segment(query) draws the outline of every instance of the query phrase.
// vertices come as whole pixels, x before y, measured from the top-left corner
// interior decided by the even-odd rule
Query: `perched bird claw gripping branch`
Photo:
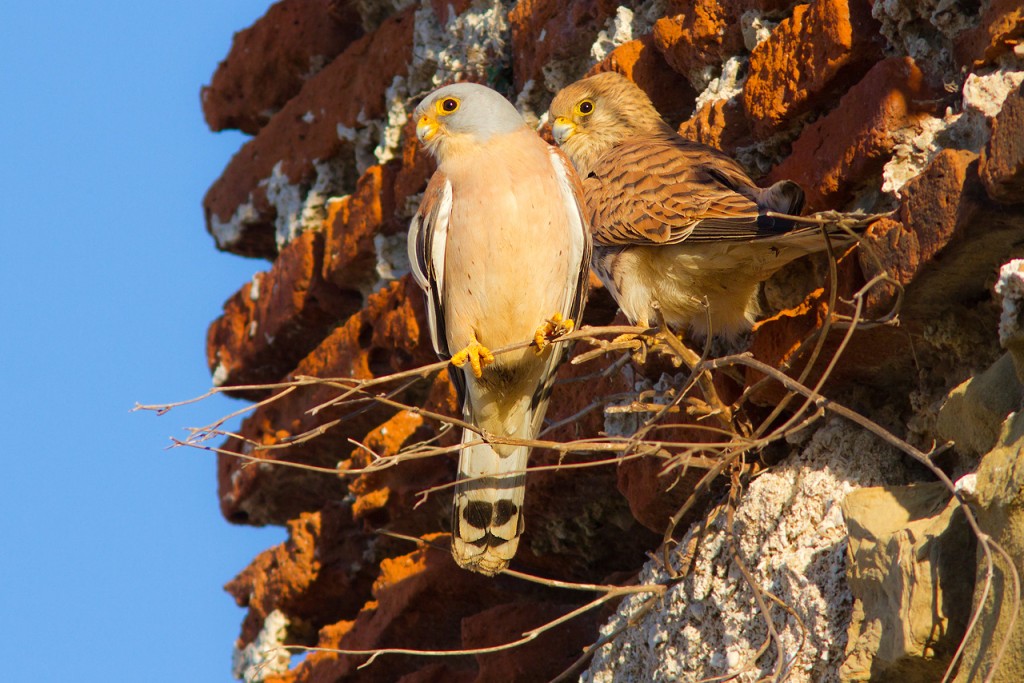
[[[541,140],[507,100],[485,86],[461,83],[434,90],[416,109],[418,139],[439,163],[409,230],[409,252],[413,275],[426,294],[428,321],[435,352],[452,362],[448,370],[459,395],[464,419],[480,431],[464,429],[453,506],[452,553],[459,566],[491,576],[506,568],[515,553],[524,528],[523,507],[528,446],[509,444],[505,440],[533,440],[541,429],[557,368],[565,353],[563,345],[535,353],[524,342],[546,345],[581,316],[587,292],[591,251],[590,230],[583,211],[582,185],[565,154]],[[494,355],[490,350],[519,344],[518,350]],[[492,443],[479,434],[498,436],[503,443]]]

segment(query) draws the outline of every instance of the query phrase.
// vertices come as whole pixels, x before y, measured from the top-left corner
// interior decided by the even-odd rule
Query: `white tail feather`
[[[522,507],[525,495],[525,473],[529,452],[526,446],[514,446],[508,455],[502,456],[488,443],[480,443],[464,447],[460,453],[459,470],[453,505],[453,555],[459,566],[488,575],[496,574],[506,568],[515,554],[523,527]],[[464,444],[480,440],[480,435],[465,429],[462,440]]]

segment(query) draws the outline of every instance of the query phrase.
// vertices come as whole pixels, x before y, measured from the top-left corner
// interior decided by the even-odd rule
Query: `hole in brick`
[[[364,323],[360,329],[357,342],[360,347],[365,347],[369,346],[372,340],[373,332],[373,326],[368,323]]]
[[[249,520],[249,516],[247,512],[240,510],[233,512],[228,516],[228,521],[232,523],[239,524],[247,524]]]
[[[395,349],[392,353],[393,364],[396,369],[406,368],[412,366],[412,355],[407,351],[400,349]]]
[[[392,373],[391,352],[383,348],[375,347],[370,350],[368,356],[368,365],[371,372],[375,377],[386,375]]]

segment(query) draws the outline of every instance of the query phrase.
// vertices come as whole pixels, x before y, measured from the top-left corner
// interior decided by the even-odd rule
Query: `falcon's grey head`
[[[472,83],[459,83],[439,88],[426,97],[416,108],[417,137],[436,158],[446,149],[456,147],[462,142],[478,145],[486,142],[491,136],[514,132],[525,126],[525,122],[512,104],[497,92],[487,87]]]

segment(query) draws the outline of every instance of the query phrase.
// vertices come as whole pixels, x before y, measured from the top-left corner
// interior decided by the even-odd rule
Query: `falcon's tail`
[[[488,575],[494,575],[506,568],[515,554],[524,528],[523,506],[529,446],[485,443],[466,446],[461,450],[454,498],[452,552],[457,563],[464,568]],[[524,381],[520,388],[534,386],[533,393],[527,393],[507,388],[503,392],[484,388],[470,381],[463,419],[479,426],[488,433],[526,440],[535,438],[541,430],[555,378],[555,371],[564,351],[551,348],[535,376]],[[462,440],[463,445],[482,440],[477,433],[464,429]],[[509,395],[520,397],[509,402]]]
[[[803,207],[804,201],[804,190],[796,183],[789,180],[783,180],[776,183],[767,188],[760,189],[756,198],[759,209],[769,211],[791,215],[799,215]]]
[[[515,554],[524,525],[522,511],[525,494],[525,473],[529,451],[526,446],[502,447],[510,452],[502,456],[488,442],[464,447],[460,453],[458,479],[454,494],[452,553],[457,563],[464,568],[488,575],[493,575],[505,569]],[[480,435],[464,429],[462,443],[480,441]]]

